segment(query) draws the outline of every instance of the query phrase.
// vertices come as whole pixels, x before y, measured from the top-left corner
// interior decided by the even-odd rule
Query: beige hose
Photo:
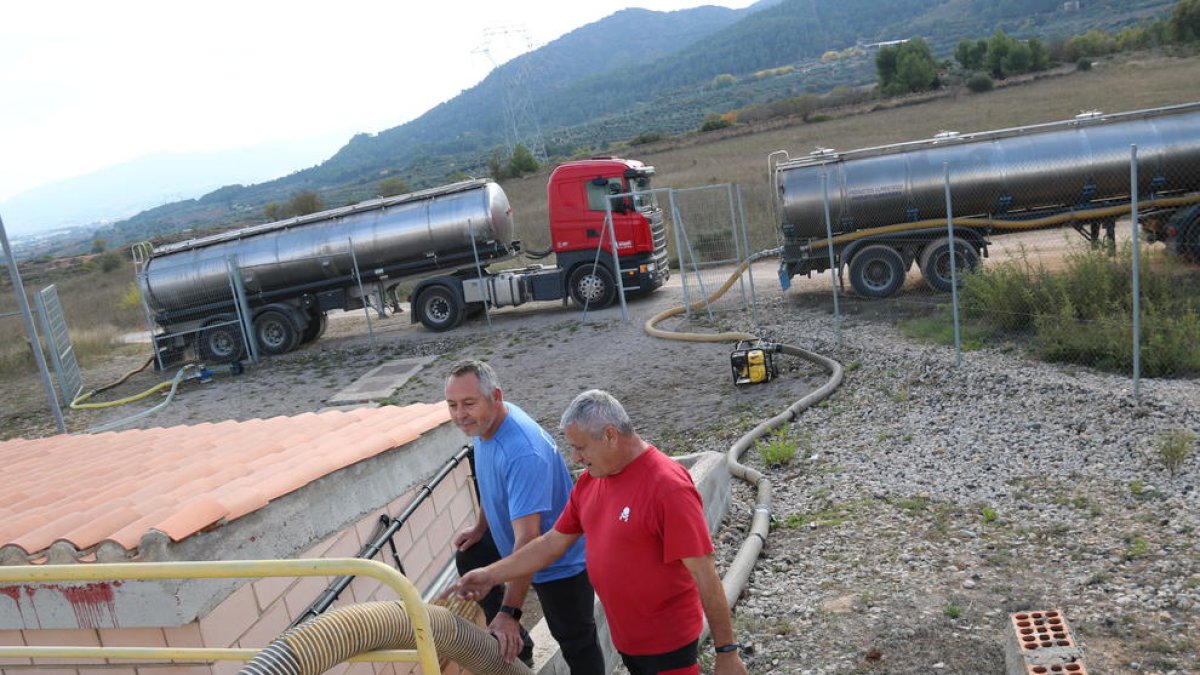
[[[415,636],[403,603],[393,601],[355,604],[327,612],[286,632],[265,648],[243,667],[239,675],[317,675],[357,654],[382,649],[415,649]],[[520,661],[506,663],[500,658],[497,641],[477,625],[443,607],[428,604],[431,633],[439,656],[457,663],[476,675],[529,675],[532,671]]]
[[[807,360],[830,372],[830,378],[824,385],[798,400],[781,413],[761,423],[733,444],[726,455],[730,474],[756,486],[757,490],[756,504],[749,534],[723,579],[723,587],[729,606],[733,607],[748,581],[751,572],[769,534],[771,514],[771,490],[769,480],[760,472],[739,462],[741,455],[764,435],[795,418],[799,413],[831,395],[842,382],[844,370],[839,363],[825,356],[786,344],[772,345],[779,352]],[[655,328],[657,323],[684,312],[686,308],[681,306],[659,313],[646,322],[644,328],[649,335],[665,339],[699,342],[731,342],[745,340],[757,341],[759,337],[743,332],[727,332],[712,334],[683,333]],[[691,304],[686,310],[696,311],[720,298],[738,279],[753,261],[775,252],[767,251],[752,256],[738,268],[720,288],[704,300]]]

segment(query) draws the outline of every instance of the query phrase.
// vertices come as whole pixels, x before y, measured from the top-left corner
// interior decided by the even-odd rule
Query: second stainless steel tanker
[[[931,139],[844,152],[819,150],[806,157],[780,162],[775,168],[778,211],[785,240],[780,279],[830,269],[830,246],[836,267],[847,267],[855,291],[870,297],[888,297],[902,286],[909,268],[916,260],[928,284],[936,290],[949,290],[951,249],[946,233],[946,177],[948,172],[956,236],[956,263],[963,269],[973,269],[986,254],[990,234],[1070,224],[1095,240],[1103,226],[1111,234],[1114,221],[1130,212],[1130,148],[1137,145],[1143,221],[1152,237],[1167,241],[1177,253],[1200,255],[1200,227],[1195,206],[1200,188],[1200,103],[1110,115],[1086,114],[1067,121],[971,134],[943,133]]]

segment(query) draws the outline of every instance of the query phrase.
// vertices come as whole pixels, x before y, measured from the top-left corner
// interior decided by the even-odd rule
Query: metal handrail
[[[424,673],[441,673],[426,607],[414,585],[397,571],[378,561],[350,558],[324,559],[224,561],[197,561],[19,566],[0,566],[0,583],[66,581],[141,580],[208,578],[289,577],[356,575],[374,578],[390,586],[402,598],[413,628],[416,650],[383,650],[352,657],[350,661],[405,661],[419,663]],[[259,649],[221,648],[199,648],[40,646],[0,646],[0,658],[104,658],[194,660],[248,660],[258,653]]]

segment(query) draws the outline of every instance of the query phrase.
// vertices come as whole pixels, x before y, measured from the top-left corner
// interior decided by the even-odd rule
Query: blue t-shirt
[[[502,556],[509,556],[513,551],[515,538],[511,521],[536,513],[541,514],[540,525],[541,534],[552,529],[567,502],[573,483],[569,472],[550,435],[516,404],[505,403],[507,415],[491,439],[473,438],[475,450],[475,467],[481,502],[488,521],[490,532]],[[548,567],[534,574],[533,581],[540,583],[573,576],[585,569],[584,537],[580,537],[561,558]]]

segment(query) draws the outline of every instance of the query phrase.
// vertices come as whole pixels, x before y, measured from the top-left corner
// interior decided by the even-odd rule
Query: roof
[[[0,564],[136,559],[143,537],[160,533],[175,542],[259,510],[274,500],[338,470],[406,444],[450,420],[445,403],[302,414],[297,416],[215,423],[0,442],[0,466],[4,466],[4,490],[0,492]]]

